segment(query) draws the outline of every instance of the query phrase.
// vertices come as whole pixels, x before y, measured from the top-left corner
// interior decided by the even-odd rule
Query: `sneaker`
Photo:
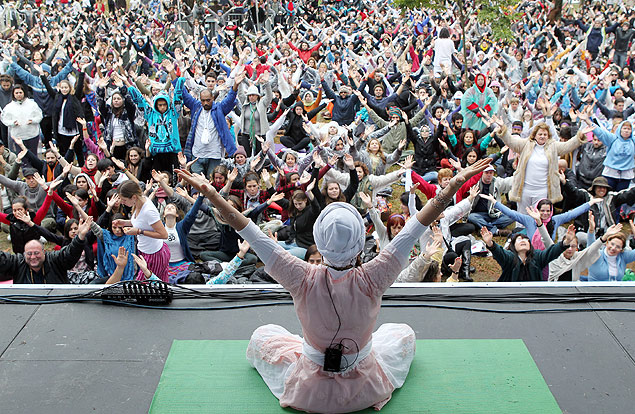
[[[44,244],[47,243],[47,239],[42,236],[39,239],[40,243]]]
[[[496,234],[496,236],[503,237],[507,237],[511,234],[511,230],[505,229],[499,229]]]

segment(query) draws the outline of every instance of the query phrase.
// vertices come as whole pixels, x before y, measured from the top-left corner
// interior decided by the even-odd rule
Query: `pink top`
[[[342,325],[334,343],[346,338],[354,339],[360,350],[370,341],[380,308],[382,296],[408,262],[408,254],[415,241],[427,228],[414,219],[409,221],[399,235],[374,259],[345,273],[334,271],[322,265],[311,265],[293,256],[268,238],[252,223],[240,233],[252,246],[266,266],[266,271],[291,293],[306,343],[323,353],[331,343],[338,327],[338,319],[329,296],[329,288]],[[324,372],[322,368],[302,354],[287,379],[279,405],[319,412],[347,412],[360,410],[388,400],[395,389],[372,353],[351,370],[342,374]],[[348,348],[343,355],[359,352],[351,341],[346,340],[342,342]],[[343,274],[335,279],[330,272]]]

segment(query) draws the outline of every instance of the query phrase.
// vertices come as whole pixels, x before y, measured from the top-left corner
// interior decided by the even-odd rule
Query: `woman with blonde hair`
[[[87,128],[84,126],[81,130],[78,124],[77,118],[84,118],[83,109],[79,100],[75,95],[75,91],[69,81],[65,80],[60,81],[58,85],[59,91],[55,91],[52,87],[48,79],[40,68],[40,76],[49,95],[53,100],[54,104],[53,117],[53,132],[61,155],[64,156],[70,147],[71,142],[76,135],[80,135],[80,131]],[[76,140],[73,148],[78,162],[80,166],[84,164],[83,140]],[[82,88],[79,88],[79,95],[83,94]],[[83,86],[83,75],[80,78]]]
[[[374,136],[375,133],[382,135],[380,130],[370,135],[367,141],[363,140],[364,133],[351,149],[351,154],[356,159],[368,166],[370,174],[379,175],[384,175],[391,166],[398,162],[407,143],[405,139],[400,141],[398,146],[390,155],[385,155],[381,141],[378,136]],[[366,143],[366,147],[362,149],[364,141]],[[387,128],[392,127],[390,124]]]
[[[580,131],[576,137],[564,142],[556,141],[552,135],[551,128],[545,123],[540,123],[533,128],[528,139],[523,139],[517,135],[511,135],[499,117],[494,121],[499,124],[503,130],[500,135],[502,139],[509,148],[518,154],[518,163],[513,178],[512,188],[508,195],[510,201],[517,201],[517,212],[525,213],[527,207],[533,206],[543,199],[547,199],[554,203],[561,201],[562,197],[558,175],[558,158],[571,152],[581,145],[586,142],[585,131]]]

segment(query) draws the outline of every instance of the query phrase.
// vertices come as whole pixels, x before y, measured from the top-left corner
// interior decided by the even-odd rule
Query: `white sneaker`
[[[39,240],[42,244],[46,244],[47,243],[47,239],[42,236],[39,239]]]

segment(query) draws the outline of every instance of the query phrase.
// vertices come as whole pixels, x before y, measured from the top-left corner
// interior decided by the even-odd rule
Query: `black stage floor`
[[[179,311],[126,308],[93,302],[38,305],[0,304],[0,413],[147,413],[173,339],[248,339],[254,329],[263,324],[272,323],[283,325],[296,334],[301,331],[291,305],[215,311]],[[419,339],[523,339],[563,412],[568,413],[635,413],[635,312],[595,311],[600,308],[635,308],[635,303],[572,303],[560,305],[544,303],[477,303],[448,301],[427,303],[506,310],[566,308],[594,309],[584,313],[542,313],[506,314],[430,308],[383,308],[378,323],[403,322],[413,327]],[[444,287],[392,288],[388,294],[434,294],[457,295],[551,293],[570,293],[635,294],[635,286],[588,286],[541,287],[537,285],[502,287],[499,283],[493,287],[448,288]],[[77,290],[31,290],[6,288],[0,290],[2,296],[21,293],[58,294],[77,293]],[[172,307],[215,305],[211,300],[178,299],[172,303]]]

